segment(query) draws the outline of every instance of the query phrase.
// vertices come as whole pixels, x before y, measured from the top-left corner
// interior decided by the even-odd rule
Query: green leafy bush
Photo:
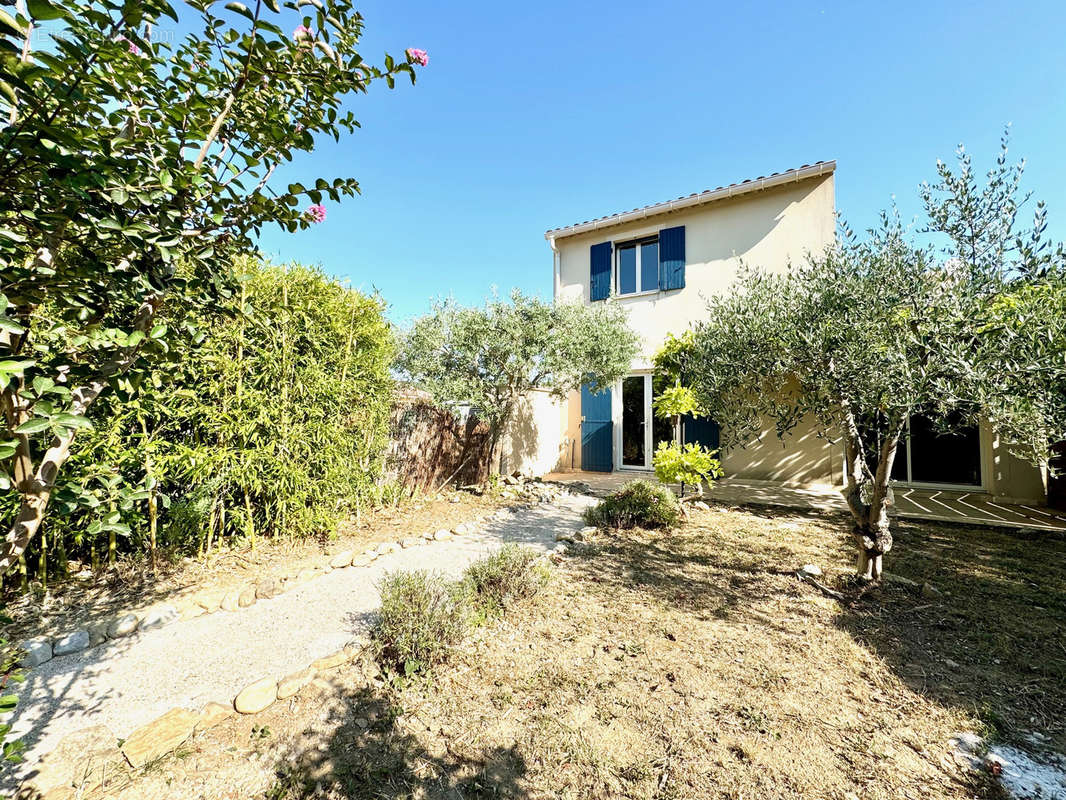
[[[660,529],[676,526],[680,520],[680,509],[677,499],[669,489],[643,480],[636,480],[603,499],[595,506],[585,511],[584,518],[587,524],[599,527]]]
[[[409,677],[424,672],[445,660],[467,630],[470,601],[470,586],[465,582],[448,582],[440,575],[426,571],[387,573],[380,582],[381,610],[372,633],[380,664]]]
[[[721,463],[713,457],[715,452],[694,443],[684,444],[661,442],[653,457],[653,465],[656,476],[663,483],[681,483],[683,492],[685,484],[700,486],[705,483],[709,486],[714,480],[722,475]]]
[[[545,567],[537,564],[538,554],[531,549],[513,544],[507,544],[496,552],[470,565],[464,573],[473,591],[475,600],[487,613],[496,614],[501,613],[516,603],[535,596],[546,584],[548,575]]]
[[[59,476],[53,498],[56,513],[41,536],[31,541],[27,555],[30,577],[46,577],[45,553],[61,569],[68,557],[94,563],[121,553],[140,555],[161,549],[197,555],[224,541],[279,537],[296,538],[332,533],[339,518],[395,496],[381,480],[393,383],[389,371],[394,350],[382,300],[346,288],[316,268],[292,264],[282,267],[241,259],[235,265],[239,291],[217,309],[187,312],[181,321],[192,329],[170,339],[175,362],[150,370],[138,387],[120,386],[100,398],[87,414],[94,427],[79,431],[75,451]],[[20,497],[13,488],[0,495],[0,517],[16,515]],[[162,322],[180,327],[166,310]]]

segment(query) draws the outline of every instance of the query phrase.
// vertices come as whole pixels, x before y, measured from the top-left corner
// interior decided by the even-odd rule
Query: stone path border
[[[99,725],[79,730],[64,737],[52,752],[42,758],[33,777],[21,785],[16,796],[19,800],[74,800],[100,786],[109,778],[130,768],[143,768],[177,749],[196,732],[211,729],[236,714],[252,715],[263,712],[277,702],[294,696],[325,673],[349,664],[360,656],[369,644],[369,638],[360,636],[340,650],[315,660],[305,668],[279,679],[264,677],[247,685],[227,702],[209,701],[198,713],[178,706],[135,730],[121,743],[105,726]],[[334,569],[350,566],[366,566],[379,556],[402,547],[412,547],[473,532],[491,517],[502,518],[524,507],[514,506],[454,527],[407,539],[400,543],[384,543],[357,556],[346,551],[331,557],[338,565]],[[595,528],[584,528],[574,533],[556,535],[557,547],[540,557],[557,563],[569,553],[580,551],[587,535]]]
[[[59,636],[28,639],[20,643],[23,656],[20,663],[25,668],[33,668],[56,657],[77,653],[110,640],[121,638],[140,631],[163,627],[171,623],[221,611],[234,612],[254,604],[257,600],[276,597],[286,591],[337,569],[368,566],[381,555],[435,541],[441,541],[471,532],[493,516],[483,515],[451,528],[428,532],[419,537],[406,537],[399,541],[382,543],[358,553],[349,549],[322,558],[317,566],[305,568],[286,577],[267,576],[227,589],[206,589],[176,604],[160,604],[119,613],[81,629]]]

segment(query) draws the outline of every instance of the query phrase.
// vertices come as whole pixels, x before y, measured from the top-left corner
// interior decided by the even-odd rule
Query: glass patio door
[[[646,442],[647,415],[646,376],[638,375],[624,378],[622,384],[621,459],[621,463],[623,467],[646,468],[648,464]]]
[[[653,376],[649,374],[638,374],[624,378],[621,385],[620,466],[624,468],[651,469],[654,449],[662,441],[671,441],[674,435],[670,422],[653,416]]]
[[[980,433],[977,426],[966,426],[949,433],[941,433],[932,421],[920,415],[915,415],[908,422],[907,428],[899,443],[892,471],[892,480],[904,483],[949,487],[980,487],[982,483]]]

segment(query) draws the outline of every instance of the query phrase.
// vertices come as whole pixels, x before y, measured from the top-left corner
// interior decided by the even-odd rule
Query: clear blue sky
[[[1051,0],[1009,6],[1001,2],[872,4],[844,2],[678,3],[458,3],[370,1],[362,6],[367,25],[362,54],[378,64],[385,49],[399,56],[407,46],[424,48],[431,56],[416,85],[376,86],[352,103],[364,128],[338,145],[328,142],[280,176],[284,181],[347,174],[360,179],[363,195],[328,207],[328,221],[304,233],[265,232],[261,245],[273,259],[312,262],[359,288],[380,290],[398,323],[425,311],[434,297],[451,294],[464,303],[479,302],[494,285],[551,295],[551,252],[542,235],[546,229],[825,159],[837,159],[837,206],[855,226],[866,227],[894,196],[907,217],[918,211],[917,184],[934,176],[934,163],[963,141],[982,167],[994,157],[1003,125],[1013,122],[1012,155],[1027,157],[1027,185],[1050,206],[1050,230],[1057,239],[1066,238],[1066,2]]]

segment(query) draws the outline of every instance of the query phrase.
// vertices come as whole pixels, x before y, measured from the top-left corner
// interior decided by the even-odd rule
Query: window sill
[[[658,294],[663,290],[656,289],[652,290],[623,294],[619,293],[615,297],[620,300],[624,299],[644,297]]]

